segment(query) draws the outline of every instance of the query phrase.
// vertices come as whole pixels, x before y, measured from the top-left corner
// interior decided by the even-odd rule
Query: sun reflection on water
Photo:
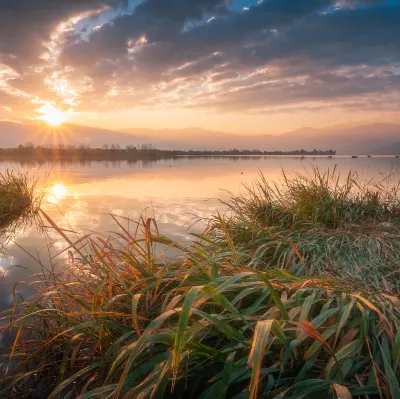
[[[48,196],[48,200],[53,203],[56,204],[60,202],[60,200],[64,199],[67,195],[67,189],[63,184],[59,183],[52,187],[50,191],[50,195]]]

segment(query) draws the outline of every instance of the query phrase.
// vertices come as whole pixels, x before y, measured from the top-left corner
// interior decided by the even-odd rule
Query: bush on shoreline
[[[109,237],[87,238],[74,243],[44,212],[42,217],[68,241],[68,264],[60,271],[55,270],[32,284],[39,292],[33,299],[17,301],[13,310],[3,315],[3,321],[15,337],[13,344],[0,352],[9,365],[6,375],[0,381],[0,397],[32,397],[33,393],[50,398],[242,398],[313,398],[327,396],[341,398],[395,398],[399,396],[400,362],[400,301],[392,286],[369,290],[370,282],[358,277],[351,279],[343,278],[346,268],[352,274],[352,262],[344,263],[336,278],[329,277],[330,265],[324,272],[317,264],[318,254],[330,255],[325,247],[330,241],[311,241],[308,256],[302,246],[297,247],[291,237],[282,239],[283,233],[293,229],[293,234],[313,233],[315,229],[328,229],[331,237],[348,235],[347,223],[355,223],[356,219],[342,221],[335,218],[335,225],[323,225],[323,213],[310,224],[308,216],[300,220],[295,212],[290,222],[281,216],[289,207],[277,210],[265,200],[274,221],[254,221],[248,206],[235,210],[238,199],[234,199],[230,214],[215,217],[203,235],[196,235],[198,241],[186,248],[160,235],[152,220],[142,221],[134,233],[127,231],[117,219],[122,231]],[[369,209],[357,223],[388,223],[395,229],[394,211],[387,212],[378,200],[372,218]],[[284,269],[274,258],[288,242],[293,254],[289,264],[303,265]],[[172,259],[164,254],[172,249],[178,253]],[[297,199],[291,204],[302,209]],[[332,256],[343,254],[339,248]],[[341,265],[341,258],[331,260]]]

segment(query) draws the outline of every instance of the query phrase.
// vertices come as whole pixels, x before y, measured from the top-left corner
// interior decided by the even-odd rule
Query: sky
[[[361,124],[379,122],[400,123],[400,0],[67,0],[0,0],[0,120],[27,122],[42,120],[55,125],[63,121],[112,129],[131,128],[178,128],[197,127],[241,134],[278,133],[307,126],[322,127],[340,124]]]

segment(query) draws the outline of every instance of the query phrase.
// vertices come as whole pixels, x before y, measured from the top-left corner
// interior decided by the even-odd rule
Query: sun
[[[58,126],[67,121],[67,116],[62,111],[55,109],[48,113],[44,115],[43,115],[42,119],[50,125],[53,126]]]
[[[67,122],[68,118],[67,114],[65,112],[61,111],[50,104],[47,104],[36,111],[42,114],[39,118],[47,123],[51,126],[58,126],[66,122]]]

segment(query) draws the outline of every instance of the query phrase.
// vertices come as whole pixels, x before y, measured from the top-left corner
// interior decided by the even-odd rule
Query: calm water
[[[25,164],[0,163],[0,171],[10,168],[16,168],[41,176],[41,182],[46,182],[47,194],[43,203],[43,208],[60,226],[77,232],[92,231],[104,232],[118,230],[109,213],[137,220],[144,209],[146,216],[155,217],[161,232],[174,239],[190,240],[189,232],[201,229],[199,225],[191,226],[194,217],[206,217],[221,206],[217,200],[227,196],[226,190],[237,194],[243,189],[241,184],[253,182],[261,172],[270,180],[275,180],[283,168],[287,171],[306,172],[314,165],[323,170],[336,167],[341,174],[346,174],[351,170],[355,170],[365,176],[372,176],[381,173],[385,174],[400,170],[400,159],[380,157],[352,159],[348,157],[322,158],[260,157],[247,157],[191,158],[183,157],[176,160],[149,161],[133,163],[120,162],[112,163],[47,164],[40,166]],[[46,241],[33,225],[27,230],[17,233],[16,243],[10,243],[0,256],[0,275],[5,271],[5,278],[0,281],[0,310],[12,306],[11,290],[13,285],[24,280],[32,273],[40,271],[39,265],[26,253],[17,246],[23,247],[30,254],[46,263],[49,257]],[[53,233],[54,251],[60,251],[65,247],[65,243]],[[15,266],[27,267],[29,271]]]

